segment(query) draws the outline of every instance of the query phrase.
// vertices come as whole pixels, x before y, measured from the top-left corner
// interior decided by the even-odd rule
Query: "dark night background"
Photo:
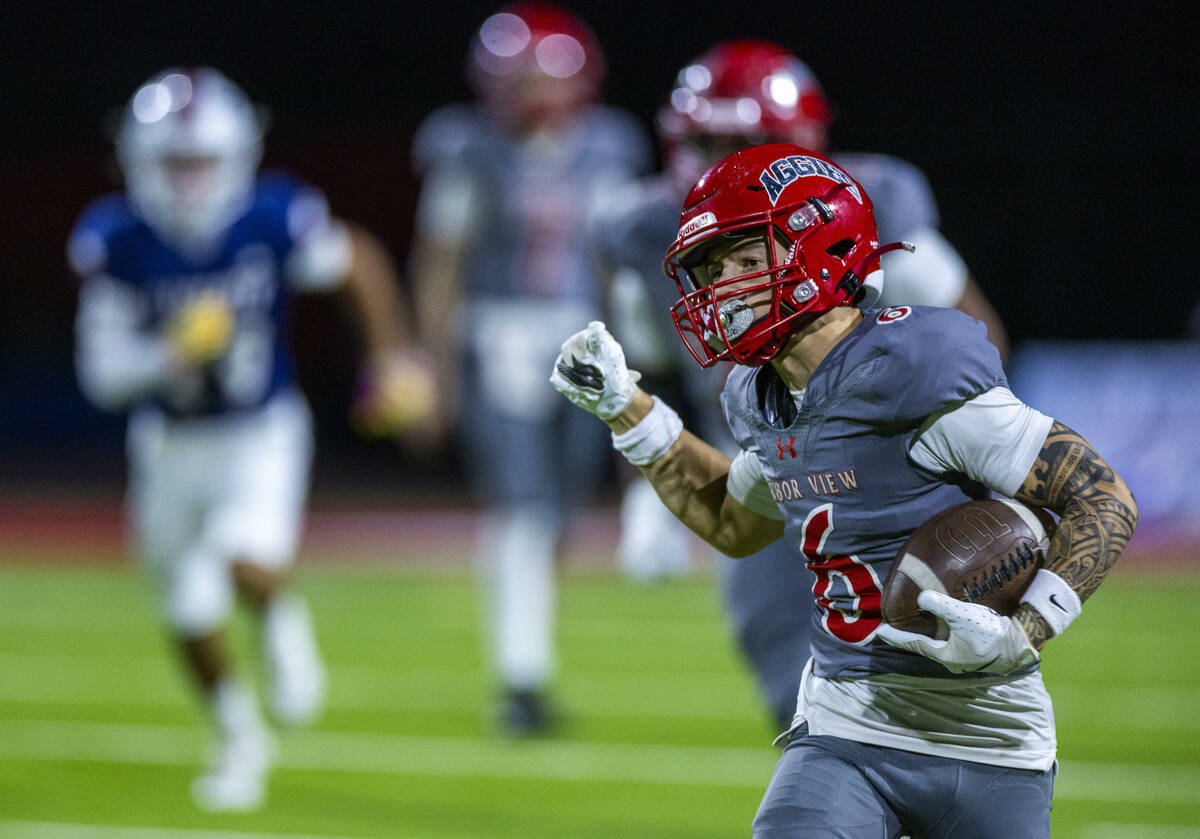
[[[565,3],[593,25],[609,59],[606,98],[649,122],[677,70],[717,40],[738,36],[765,37],[785,44],[811,65],[836,108],[835,148],[890,152],[922,166],[934,186],[946,233],[998,307],[1016,343],[1032,338],[1169,339],[1181,337],[1197,292],[1194,270],[1196,143],[1194,44],[1184,24],[1145,4],[1093,4],[871,3],[609,2]],[[103,125],[144,79],[170,64],[213,64],[273,114],[265,163],[289,168],[325,189],[336,212],[376,231],[402,266],[407,256],[415,185],[407,163],[410,137],[419,119],[442,102],[468,97],[461,69],[469,36],[494,5],[456,1],[333,3],[298,0],[286,3],[8,3],[1,12],[0,162],[0,484],[13,488],[33,482],[61,490],[76,480],[120,475],[120,419],[94,413],[75,390],[71,365],[74,290],[64,263],[63,241],[84,202],[118,183]],[[331,304],[313,302],[303,307],[296,327],[302,375],[320,422],[322,442],[317,481],[368,475],[416,485],[409,458],[386,444],[355,443],[343,423],[357,352],[350,332]]]

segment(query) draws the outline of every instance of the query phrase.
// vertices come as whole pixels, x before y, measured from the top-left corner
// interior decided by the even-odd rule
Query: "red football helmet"
[[[777,356],[791,334],[833,307],[856,304],[869,305],[878,297],[879,255],[906,246],[900,242],[879,247],[872,201],[859,184],[827,157],[794,145],[774,144],[750,147],[722,159],[701,177],[685,200],[677,238],[667,252],[663,270],[674,279],[682,297],[670,311],[683,342],[703,368],[727,358],[741,364],[760,365]],[[747,273],[713,277],[712,260],[738,242],[756,238],[765,243],[765,268]]]
[[[479,97],[497,119],[517,129],[531,129],[560,118],[598,96],[605,72],[604,57],[592,32],[583,21],[558,6],[547,3],[529,2],[507,6],[485,20],[473,39],[469,53],[467,75]]]
[[[656,126],[670,168],[679,170],[688,185],[715,160],[706,147],[720,146],[722,140],[735,147],[780,141],[823,152],[832,118],[830,107],[814,74],[803,62],[779,44],[758,40],[736,40],[719,43],[680,71],[670,97],[657,113]],[[725,147],[720,156],[733,150]]]

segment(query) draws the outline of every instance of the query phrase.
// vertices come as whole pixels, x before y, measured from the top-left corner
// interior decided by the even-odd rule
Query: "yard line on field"
[[[1112,802],[1195,805],[1200,803],[1200,766],[1174,766],[1085,762],[1061,762],[1054,786],[1055,799]]]
[[[557,740],[514,743],[482,738],[425,737],[325,731],[287,732],[281,741],[280,769],[453,777],[511,778],[603,782],[636,782],[675,785],[761,788],[766,784],[777,753],[772,749],[699,746],[602,743]],[[184,726],[32,721],[0,723],[0,759],[127,763],[161,765],[192,765],[201,759],[203,730]],[[1070,762],[1062,764],[1054,790],[1058,800],[1107,801],[1191,805],[1200,804],[1200,766],[1164,766],[1137,764]]]
[[[1082,835],[1084,839],[1200,839],[1200,826],[1177,826],[1145,824],[1094,823],[1087,826]]]
[[[128,707],[190,707],[191,698],[176,686],[175,672],[162,656],[94,656],[29,653],[0,653],[0,701],[92,706],[113,705]],[[385,711],[423,713],[443,711],[449,706],[476,709],[484,686],[480,672],[453,668],[335,665],[331,666],[331,709],[355,712]],[[1089,726],[1114,726],[1141,731],[1200,732],[1200,716],[1191,711],[1200,706],[1200,687],[1085,685],[1066,683],[1052,686],[1056,710],[1087,706]],[[629,688],[610,691],[602,706],[588,704],[584,695],[572,704],[578,712],[615,717],[664,717],[693,720],[729,719],[730,713],[751,717],[759,712],[755,703],[716,710],[704,689],[672,697],[668,703],[660,704],[637,689],[636,676],[613,674],[607,677],[611,687]],[[1077,718],[1066,714],[1061,719],[1070,726]],[[716,676],[719,681],[738,679],[738,675]],[[615,697],[634,697],[614,706]]]
[[[510,742],[489,739],[450,738],[321,731],[308,731],[283,734],[278,766],[285,769],[454,777],[515,778],[761,788],[767,783],[777,752],[767,746],[759,749],[697,746],[669,746],[568,741]],[[106,762],[160,765],[192,765],[201,759],[203,730],[184,726],[37,721],[33,722],[0,722],[0,757],[9,760],[19,759],[73,762]]]
[[[0,821],[0,834],[9,839],[362,839],[353,837],[306,834],[289,834],[199,829],[161,828],[139,826],[21,821]]]
[[[95,657],[0,653],[0,701],[88,706],[155,707],[191,707],[193,703],[164,659],[154,656]],[[476,711],[487,688],[482,671],[445,668],[413,668],[349,666],[335,665],[330,669],[331,693],[328,706],[336,711],[367,712],[379,711],[429,713],[445,711],[449,707]],[[714,707],[707,690],[699,689],[675,696],[660,704],[631,681],[628,690],[616,689],[602,700],[586,705],[586,696],[570,703],[577,712],[615,717],[664,718],[700,720],[758,719],[758,706],[752,701],[733,707]],[[608,678],[609,687],[620,688],[633,677]],[[634,697],[615,707],[614,695]],[[713,678],[722,683],[739,677],[718,675]]]

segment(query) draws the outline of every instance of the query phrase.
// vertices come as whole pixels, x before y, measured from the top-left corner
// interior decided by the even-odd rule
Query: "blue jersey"
[[[294,366],[287,343],[291,294],[285,273],[288,257],[310,234],[328,228],[328,213],[322,194],[286,174],[260,174],[251,205],[207,256],[193,257],[174,248],[135,215],[125,194],[117,193],[97,199],[84,210],[71,234],[73,252],[86,242],[87,264],[75,266],[88,276],[103,275],[134,293],[142,331],[159,332],[180,308],[199,294],[217,292],[230,302],[235,314],[235,329],[229,352],[205,369],[203,389],[186,394],[149,393],[142,405],[155,405],[171,416],[212,416],[258,408],[275,395],[294,386]]]
[[[817,675],[861,675],[884,672],[946,677],[942,665],[873,639],[880,622],[880,589],[893,559],[912,531],[937,513],[978,493],[963,477],[932,474],[916,466],[907,456],[922,423],[931,415],[1007,383],[996,348],[987,341],[984,325],[955,310],[909,306],[864,312],[864,320],[825,357],[811,377],[799,407],[771,366],[734,368],[721,396],[731,431],[742,449],[757,452],[767,484],[785,518],[785,538],[816,576],[812,651]]]

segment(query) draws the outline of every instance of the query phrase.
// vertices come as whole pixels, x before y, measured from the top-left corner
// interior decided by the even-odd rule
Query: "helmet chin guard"
[[[740,150],[718,162],[701,177],[686,198],[677,238],[667,253],[663,269],[674,280],[681,296],[670,312],[684,345],[703,368],[726,358],[741,364],[762,365],[776,356],[794,333],[822,314],[841,305],[868,305],[878,297],[883,283],[878,257],[897,248],[913,249],[906,242],[879,246],[871,201],[858,183],[827,157],[794,145],[771,144]],[[712,278],[706,265],[712,254],[726,252],[733,243],[755,239],[765,242],[766,266],[759,270]]]

